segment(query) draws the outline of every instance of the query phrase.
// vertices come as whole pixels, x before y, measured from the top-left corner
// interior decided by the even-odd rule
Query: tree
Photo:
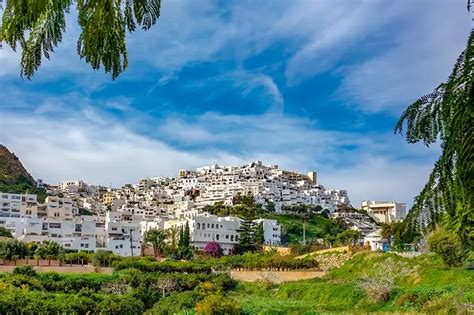
[[[77,10],[79,24],[81,31],[77,43],[77,54],[96,70],[103,66],[106,72],[111,72],[114,80],[128,67],[128,57],[126,43],[126,32],[132,33],[139,27],[146,31],[150,29],[157,21],[160,15],[161,0],[129,0],[97,1],[83,0],[31,1],[7,0],[4,10],[0,30],[0,44],[4,42],[16,51],[18,46],[22,48],[21,69],[21,75],[30,79],[40,66],[44,57],[48,59],[62,40],[63,34],[66,30],[66,14],[73,9]]]
[[[2,237],[13,238],[13,237],[10,231],[7,229],[3,227],[0,227],[0,237]]]
[[[255,237],[256,245],[260,246],[259,247],[265,244],[265,242],[264,227],[263,222],[261,222],[256,226]]]
[[[92,262],[93,266],[100,267],[110,266],[113,261],[118,259],[121,257],[119,256],[114,254],[110,251],[104,250],[98,250],[93,254],[92,258]]]
[[[175,227],[171,227],[171,228],[165,230],[165,239],[169,242],[167,242],[165,247],[164,248],[166,254],[172,256],[173,258],[177,258],[178,250],[178,244],[180,240],[179,234],[179,230]]]
[[[439,228],[429,236],[428,241],[429,249],[434,252],[440,255],[445,263],[450,266],[457,266],[461,264],[462,258],[462,254],[461,243],[457,235],[443,228]]]
[[[164,277],[158,279],[155,284],[156,287],[162,290],[162,297],[164,298],[166,294],[167,291],[171,291],[177,288],[178,285],[176,280],[173,278],[168,277]]]
[[[61,245],[56,242],[46,240],[41,243],[38,247],[35,252],[35,255],[42,259],[48,259],[49,266],[51,264],[51,260],[54,259],[58,259],[63,252],[63,249]]]
[[[149,229],[145,234],[144,240],[148,243],[151,243],[153,247],[155,257],[163,254],[164,250],[166,235],[165,231],[156,229]]]
[[[9,240],[3,241],[0,241],[0,258],[4,260],[6,259],[9,260],[15,260],[14,258],[18,259],[19,258],[23,258],[27,256],[29,252],[26,244],[17,240],[13,239]]]
[[[474,107],[474,31],[471,31],[466,50],[461,53],[447,82],[440,85],[431,93],[422,97],[408,107],[394,128],[396,133],[401,133],[406,124],[406,140],[410,143],[422,142],[428,146],[440,140],[442,152],[433,169],[424,188],[416,198],[413,206],[406,218],[408,232],[419,231],[436,226],[444,216],[446,226],[457,233],[464,246],[468,248],[472,246],[474,235]]]
[[[219,243],[218,243],[214,241],[207,243],[203,250],[205,255],[212,257],[218,258],[222,256],[223,255],[223,251]]]
[[[240,226],[238,232],[240,233],[239,240],[240,249],[244,252],[250,251],[254,251],[257,249],[255,235],[257,224],[254,222],[256,218],[255,209],[251,207],[244,206],[242,210],[240,218],[241,219]]]
[[[339,244],[344,245],[356,245],[359,240],[361,235],[359,231],[349,229],[337,234],[336,239]]]
[[[190,223],[186,222],[185,226],[180,228],[180,238],[178,248],[178,255],[180,259],[187,258],[185,259],[191,258],[193,254],[192,249],[190,243],[190,233],[189,224]]]

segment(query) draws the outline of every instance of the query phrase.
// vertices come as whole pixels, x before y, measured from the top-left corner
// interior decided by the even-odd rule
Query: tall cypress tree
[[[182,246],[186,248],[189,248],[190,246],[190,232],[189,223],[187,220],[183,233],[183,239]]]

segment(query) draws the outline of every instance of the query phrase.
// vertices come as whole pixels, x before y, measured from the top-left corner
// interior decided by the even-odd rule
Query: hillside
[[[17,156],[8,150],[5,146],[0,144],[0,191],[10,193],[26,193],[37,194],[40,202],[44,201],[47,195],[44,189],[38,189],[33,178],[25,168]]]
[[[264,216],[269,219],[273,219],[278,221],[278,223],[282,225],[282,240],[284,243],[293,244],[300,243],[303,238],[303,231],[304,219],[300,216],[289,214],[284,214],[268,213]],[[319,238],[323,238],[328,235],[335,236],[344,230],[344,228],[340,226],[335,222],[319,214],[312,214],[306,221],[306,239],[310,240]]]
[[[331,270],[324,278],[285,283],[278,285],[271,285],[264,283],[246,283],[240,282],[236,289],[230,292],[230,297],[239,304],[245,314],[325,314],[329,313],[362,314],[375,312],[379,313],[440,314],[470,314],[473,309],[474,295],[474,272],[460,268],[446,267],[436,255],[425,255],[411,259],[389,254],[375,253],[364,253],[358,255],[338,269]],[[371,275],[383,275],[390,270],[392,265],[412,271],[405,276],[397,275],[393,287],[385,297],[378,301],[371,301],[360,285],[362,280]]]
[[[0,183],[11,185],[21,182],[29,183],[34,186],[34,178],[30,175],[16,155],[8,150],[8,148],[0,144]]]

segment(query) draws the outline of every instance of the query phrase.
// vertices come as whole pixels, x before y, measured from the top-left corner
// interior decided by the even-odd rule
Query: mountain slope
[[[24,167],[18,157],[13,153],[8,150],[5,146],[0,144],[0,183],[8,185],[13,185],[22,182],[31,184],[33,187],[35,182],[33,178]]]
[[[11,193],[32,194],[36,194],[39,202],[43,202],[47,196],[45,189],[36,188],[36,182],[22,164],[17,156],[8,150],[5,146],[0,144],[0,192]]]

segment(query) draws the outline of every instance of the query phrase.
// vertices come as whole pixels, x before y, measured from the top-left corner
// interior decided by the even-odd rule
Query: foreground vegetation
[[[313,314],[323,312],[335,312],[354,313],[378,311],[386,312],[464,313],[474,310],[474,272],[458,267],[448,267],[438,255],[425,255],[410,259],[384,253],[362,253],[356,255],[340,268],[332,270],[324,278],[274,285],[270,271],[263,281],[251,283],[237,282],[224,273],[203,272],[202,270],[163,268],[173,263],[153,263],[143,259],[133,267],[129,266],[130,260],[123,260],[113,274],[74,274],[36,273],[31,268],[19,267],[11,274],[0,274],[0,314],[35,314],[42,313],[97,314],[193,314]],[[162,268],[144,268],[144,266],[153,266],[162,264]],[[187,262],[188,266],[193,265],[198,266],[199,262]],[[243,257],[250,261],[259,257]],[[215,262],[223,259],[209,260]]]

